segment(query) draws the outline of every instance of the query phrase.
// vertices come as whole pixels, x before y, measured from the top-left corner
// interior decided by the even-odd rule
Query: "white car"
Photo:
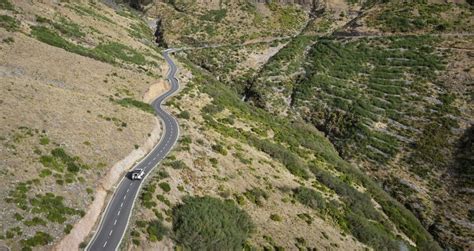
[[[136,169],[131,172],[131,179],[134,180],[142,180],[145,174],[144,170],[142,169]]]

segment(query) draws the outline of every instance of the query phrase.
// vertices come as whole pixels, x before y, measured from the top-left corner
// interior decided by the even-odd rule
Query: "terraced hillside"
[[[472,102],[472,49],[473,38],[469,33],[472,22],[468,6],[421,4],[411,4],[412,9],[419,9],[422,14],[416,19],[412,20],[403,15],[387,17],[388,10],[393,11],[394,3],[375,7],[333,36],[315,38],[301,37],[294,40],[274,56],[251,83],[248,100],[261,107],[278,114],[296,114],[314,125],[329,137],[343,157],[363,168],[381,182],[387,190],[411,209],[443,244],[450,247],[465,248],[471,246],[472,232],[469,203],[473,195],[466,191],[473,185],[468,181],[472,176],[465,165],[460,173],[456,155],[459,143],[465,130],[472,126],[473,117]],[[440,34],[432,36],[412,33],[433,30]],[[462,13],[457,21],[453,21],[447,13]],[[411,34],[378,34],[388,31],[405,31]],[[431,24],[419,26],[402,24],[403,22]],[[406,7],[394,10],[410,12]],[[371,31],[375,35],[358,36]],[[444,25],[447,29],[440,29],[440,25]],[[357,34],[347,36],[337,34]],[[307,41],[305,46],[299,41]]]
[[[412,3],[406,6],[394,2],[372,5],[351,21],[339,27],[333,27],[334,33],[321,33],[321,27],[332,17],[328,12],[322,13],[305,28],[302,34],[285,42],[285,46],[266,63],[255,68],[246,74],[234,75],[220,67],[213,67],[213,61],[237,64],[244,61],[233,55],[237,52],[221,48],[187,52],[189,59],[221,78],[247,101],[274,114],[301,118],[315,126],[331,139],[340,154],[378,180],[383,187],[415,213],[423,223],[446,247],[467,248],[471,246],[472,233],[470,201],[472,184],[472,165],[467,164],[464,151],[473,119],[472,100],[472,7],[466,4]]]

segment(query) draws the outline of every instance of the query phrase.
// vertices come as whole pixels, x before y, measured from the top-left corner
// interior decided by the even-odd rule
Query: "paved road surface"
[[[134,180],[124,177],[118,186],[102,217],[98,230],[93,237],[86,249],[91,251],[102,250],[117,250],[127,229],[129,219],[136,199],[143,181]],[[179,89],[179,85],[175,75],[177,71],[177,67],[168,55],[173,50],[166,50],[163,55],[170,67],[168,75],[168,80],[171,86],[171,89],[156,99],[152,104],[158,117],[162,119],[163,125],[164,133],[157,146],[139,163],[133,169],[143,169],[147,176],[151,171],[168,154],[177,140],[179,132],[179,128],[176,119],[167,112],[162,109],[161,105],[165,99],[172,95]]]

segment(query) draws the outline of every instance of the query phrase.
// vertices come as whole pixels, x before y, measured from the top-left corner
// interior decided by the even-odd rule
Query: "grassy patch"
[[[8,0],[0,0],[0,9],[5,10],[14,10],[14,7],[12,3]]]
[[[153,195],[156,189],[155,188],[155,183],[151,183],[146,186],[145,186],[141,195],[140,198],[142,202],[142,203],[145,207],[150,209],[156,206],[156,202],[153,199]]]
[[[6,15],[0,15],[0,27],[1,27],[11,32],[16,31],[19,29],[19,22],[14,18],[10,16]]]
[[[473,27],[469,20],[472,7],[460,5],[431,3],[416,1],[411,3],[402,4],[394,2],[385,4],[381,12],[369,23],[374,26],[378,27],[384,31],[393,32],[410,32],[422,30],[428,30],[442,32],[457,30],[472,30]],[[457,18],[452,18],[454,14]]]
[[[146,39],[150,41],[153,41],[154,39],[154,35],[152,31],[147,24],[140,20],[140,21],[131,24],[129,31],[130,35],[139,39]]]
[[[242,248],[253,229],[253,225],[249,216],[232,202],[228,201],[222,201],[216,198],[208,197],[186,197],[181,205],[176,206],[173,210],[173,230],[175,238],[178,244],[186,249],[207,250],[237,250]]]
[[[90,168],[85,164],[81,163],[78,157],[73,157],[68,154],[61,148],[56,148],[51,151],[51,155],[44,155],[40,157],[40,161],[44,166],[52,169],[57,172],[64,172],[65,169],[70,173],[74,174],[78,173],[82,169],[86,169]]]
[[[269,197],[268,193],[265,191],[259,188],[251,188],[253,189],[249,189],[244,192],[244,196],[250,201],[259,206],[263,206],[264,200],[267,200]]]
[[[179,118],[186,119],[186,120],[190,119],[190,113],[187,111],[182,111],[178,116]]]
[[[154,109],[153,108],[150,104],[146,103],[130,98],[125,98],[115,101],[117,103],[125,107],[134,107],[146,112],[153,114],[155,113]]]
[[[187,167],[187,165],[181,160],[176,160],[168,162],[165,164],[168,165],[172,167],[174,169],[182,169]]]
[[[295,189],[294,193],[296,200],[297,200],[304,205],[317,210],[323,210],[326,208],[326,204],[325,200],[320,193],[312,189],[304,187],[300,187],[296,189]]]
[[[170,185],[168,183],[164,182],[160,183],[159,182],[159,187],[165,192],[169,192],[171,189]]]
[[[163,238],[163,237],[167,235],[169,231],[169,229],[162,224],[164,223],[160,220],[154,220],[149,222],[148,221],[148,226],[146,230],[148,234],[148,239],[153,242],[157,241],[161,241]]]
[[[107,22],[111,24],[115,24],[115,22],[113,20],[106,16],[100,13],[91,7],[80,5],[75,5],[69,4],[66,6],[72,9],[80,15],[86,16],[90,16],[95,18],[95,19]]]
[[[43,232],[39,231],[35,233],[35,235],[25,240],[23,240],[20,242],[24,245],[22,246],[29,248],[39,246],[43,246],[48,244],[53,241],[53,237],[49,235],[50,234]]]
[[[107,43],[98,45],[97,47],[93,49],[93,52],[100,54],[107,55],[111,57],[119,59],[125,62],[131,63],[139,65],[145,65],[147,62],[144,56],[140,53],[134,49],[125,45],[115,42],[109,42]]]
[[[226,16],[227,12],[227,9],[221,9],[217,10],[211,10],[207,12],[207,13],[200,17],[202,20],[214,22],[219,22],[223,20]]]
[[[40,41],[56,47],[58,47],[70,52],[95,59],[100,61],[113,64],[120,60],[126,63],[130,63],[139,65],[143,65],[147,63],[144,56],[134,49],[122,44],[115,42],[111,42],[100,44],[94,48],[90,49],[66,40],[54,31],[44,26],[33,26],[31,34]]]
[[[64,198],[61,196],[57,196],[51,193],[47,193],[43,195],[39,194],[34,198],[30,200],[32,208],[33,213],[41,214],[45,214],[47,219],[52,222],[63,224],[66,220],[66,216],[71,215],[82,215],[84,212],[71,208],[64,205]]]

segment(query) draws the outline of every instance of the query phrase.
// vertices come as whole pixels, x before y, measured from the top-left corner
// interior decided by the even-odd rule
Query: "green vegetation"
[[[182,111],[178,116],[179,118],[186,119],[186,120],[190,119],[190,113],[187,111]]]
[[[146,112],[153,114],[155,113],[154,109],[153,108],[150,104],[139,101],[132,98],[125,98],[115,101],[117,103],[125,107],[134,107]]]
[[[259,188],[252,188],[251,190],[247,189],[245,193],[244,191],[244,196],[250,201],[259,206],[263,206],[264,200],[268,199],[269,197],[269,195],[263,190]]]
[[[144,65],[147,63],[144,56],[138,52],[134,49],[122,44],[115,42],[109,42],[107,43],[98,45],[98,46],[92,50],[97,53],[107,55],[110,57],[119,59],[125,62],[131,63],[139,65]]]
[[[365,243],[377,249],[398,246],[402,240],[392,234],[392,226],[375,208],[371,201],[371,197],[381,205],[381,209],[388,217],[393,224],[421,247],[427,245],[436,245],[431,236],[411,213],[387,194],[376,184],[358,170],[341,159],[335,149],[327,139],[313,127],[299,120],[292,120],[271,115],[267,112],[249,105],[241,101],[239,96],[229,88],[209,76],[202,73],[190,64],[195,83],[207,83],[199,86],[200,90],[213,98],[212,105],[208,105],[211,111],[217,113],[225,109],[241,120],[247,121],[258,126],[260,130],[252,131],[247,131],[234,128],[225,123],[221,123],[203,111],[203,116],[208,127],[220,133],[225,137],[230,137],[255,147],[259,150],[267,153],[273,158],[285,165],[294,175],[308,179],[315,177],[322,184],[340,196],[342,202],[332,201],[327,201],[319,196],[300,188],[294,192],[303,202],[318,208],[321,213],[328,215],[344,230],[352,233]],[[346,55],[341,53],[331,57],[320,57],[308,65],[309,77],[315,73],[310,68],[319,63],[333,67],[347,67],[348,60],[334,64],[327,62],[318,62],[318,60],[326,60],[336,59],[341,55]],[[245,197],[256,204],[263,203],[262,197],[266,193],[255,189],[244,192]],[[274,133],[274,138],[262,139],[259,133],[271,128]],[[414,46],[405,40],[394,39],[396,46]],[[415,69],[417,74],[432,74],[423,67]],[[363,193],[354,188],[352,184],[359,184],[368,190]],[[343,174],[338,177],[327,171],[328,167]],[[422,59],[425,65],[430,65],[431,58],[426,56]],[[338,68],[341,74],[346,74],[343,68]],[[362,237],[364,231],[371,234]],[[313,154],[315,159],[308,161]],[[357,60],[357,53],[352,60]],[[434,67],[442,67],[436,63]],[[338,50],[327,50],[333,52]]]
[[[48,137],[44,136],[45,137],[41,137],[40,140],[40,145],[45,145],[49,144],[50,141]]]
[[[282,217],[280,215],[276,214],[271,214],[270,217],[271,220],[274,221],[282,221]]]
[[[168,234],[169,230],[166,226],[164,226],[162,221],[160,220],[154,220],[149,222],[148,221],[148,226],[146,230],[148,234],[148,239],[153,242],[157,241],[161,241],[165,235],[166,236]]]
[[[170,185],[168,183],[164,182],[160,183],[159,182],[159,187],[165,192],[169,192],[171,189]]]
[[[122,62],[140,65],[146,64],[147,62],[144,56],[134,49],[122,44],[115,42],[111,42],[100,44],[94,48],[90,49],[71,42],[63,38],[54,31],[44,26],[33,26],[31,34],[40,41],[56,47],[62,48],[67,51],[91,58],[108,63],[114,64],[117,63],[117,59],[122,61]]]
[[[111,24],[114,24],[114,22],[108,17],[100,13],[91,7],[86,6],[82,5],[77,5],[69,4],[66,6],[72,9],[80,15],[89,16],[94,17],[95,19],[107,22]]]
[[[306,68],[307,75],[297,84],[294,95],[294,106],[300,108],[306,119],[328,135],[344,157],[359,158],[383,165],[393,159],[410,138],[417,137],[417,131],[424,126],[410,118],[424,116],[423,111],[428,105],[419,97],[426,95],[423,86],[429,81],[433,81],[437,71],[442,70],[444,66],[440,58],[433,50],[431,46],[437,40],[431,37],[415,36],[395,36],[386,38],[364,39],[348,42],[341,42],[331,39],[323,38],[313,47],[308,55],[309,63]],[[375,130],[372,125],[377,122],[386,123],[388,127],[381,130]],[[311,109],[311,114],[304,113],[303,109]],[[414,93],[420,94],[415,97]]]
[[[150,209],[156,206],[156,202],[153,199],[153,195],[156,189],[155,187],[155,183],[151,183],[149,184],[143,188],[143,191],[140,197],[142,203],[145,207]]]
[[[14,18],[10,16],[4,15],[0,15],[0,27],[1,27],[11,32],[16,31],[19,29],[19,25],[18,21]]]
[[[35,233],[35,235],[30,238],[21,241],[21,242],[25,248],[26,247],[27,249],[31,249],[31,247],[42,246],[46,245],[51,242],[53,241],[53,237],[48,234],[44,232],[39,231]]]
[[[46,193],[45,195],[37,194],[35,198],[29,199],[32,207],[32,212],[38,214],[45,214],[47,219],[52,222],[61,223],[65,223],[67,215],[82,215],[84,212],[68,207],[64,205],[64,198],[61,196],[57,196],[51,193]]]
[[[14,7],[12,3],[8,0],[0,0],[0,9],[5,10],[9,10],[13,11],[14,9]]]
[[[82,31],[80,26],[77,24],[63,17],[59,17],[59,22],[53,22],[47,19],[39,17],[37,17],[37,21],[44,23],[48,23],[58,31],[62,34],[68,37],[76,38],[80,38],[85,37],[86,34]]]
[[[13,37],[9,37],[5,38],[1,41],[8,44],[14,43],[13,42],[15,41]]]
[[[242,249],[245,242],[252,231],[253,225],[250,218],[245,212],[241,210],[231,201],[222,201],[216,198],[208,197],[186,197],[181,205],[176,206],[173,210],[173,227],[174,237],[178,244],[186,249],[205,250],[235,250]]]
[[[295,188],[294,194],[295,192],[295,198],[301,203],[309,207],[317,210],[321,210],[325,209],[326,205],[325,199],[322,197],[321,193],[318,192],[312,189],[304,187],[300,187],[296,189]]]
[[[145,39],[149,41],[153,41],[154,39],[154,35],[151,29],[150,28],[144,21],[140,20],[132,24],[131,25],[129,31],[130,35],[139,39]]]
[[[471,16],[472,7],[460,5],[447,4],[429,3],[418,1],[402,4],[395,2],[386,4],[381,12],[375,18],[371,24],[385,31],[394,32],[411,32],[421,30],[430,30],[439,32],[452,31],[454,30],[459,31],[473,30],[473,26],[469,20]]]
[[[209,11],[204,15],[200,17],[202,20],[214,22],[220,22],[225,18],[227,13],[227,9],[220,9],[218,10],[211,10]]]
[[[47,223],[46,221],[41,218],[37,217],[34,217],[30,220],[28,220],[24,221],[24,224],[29,227],[32,226],[36,226],[41,225],[45,226]]]
[[[56,148],[51,151],[51,155],[43,155],[40,157],[40,161],[45,167],[50,168],[59,173],[63,173],[65,169],[70,173],[76,174],[82,169],[86,169],[90,168],[85,164],[81,163],[78,157],[73,157],[68,154],[61,148]]]
[[[182,169],[187,167],[187,165],[181,160],[173,160],[175,161],[166,162],[166,165],[168,165],[172,167],[174,169]]]
[[[216,152],[217,152],[225,156],[226,155],[228,154],[227,150],[225,148],[222,144],[214,144],[216,145],[212,145],[212,149]]]
[[[302,24],[303,20],[301,14],[302,10],[301,10],[294,6],[290,5],[286,6],[282,6],[282,5],[275,2],[272,2],[267,5],[269,8],[277,18],[279,23],[285,27],[288,28],[297,27],[301,22]]]

